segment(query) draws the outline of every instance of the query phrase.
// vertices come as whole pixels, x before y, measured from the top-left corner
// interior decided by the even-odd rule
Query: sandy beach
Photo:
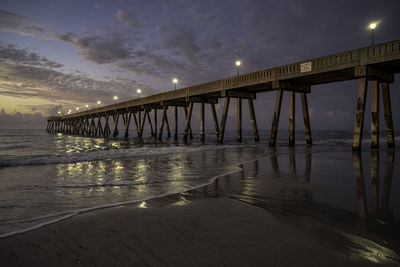
[[[325,225],[312,225],[312,231],[305,230],[307,225],[293,225],[279,219],[264,209],[227,197],[207,197],[189,201],[178,201],[147,208],[139,208],[135,206],[129,206],[106,209],[90,212],[29,232],[0,240],[0,257],[2,266],[374,266],[378,264],[384,266],[398,266],[397,254],[368,240],[338,230]]]

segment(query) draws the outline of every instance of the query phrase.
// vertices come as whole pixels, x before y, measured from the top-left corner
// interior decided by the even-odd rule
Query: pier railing
[[[382,83],[382,89],[385,111],[385,118],[391,118],[390,96],[387,85],[393,81],[394,73],[400,72],[400,40],[393,41],[325,56],[268,69],[214,81],[118,103],[72,114],[48,117],[49,123],[77,120],[89,117],[99,117],[98,126],[102,117],[118,114],[114,120],[118,120],[119,114],[134,113],[144,111],[163,109],[162,126],[164,123],[167,106],[175,106],[175,114],[177,107],[184,107],[186,114],[186,131],[190,125],[190,119],[193,103],[200,103],[204,114],[204,104],[211,104],[217,134],[223,133],[230,97],[237,98],[238,114],[238,129],[241,125],[241,99],[248,99],[253,127],[256,136],[256,126],[253,104],[252,100],[256,98],[257,93],[272,91],[278,91],[274,117],[273,131],[278,126],[282,91],[290,91],[291,111],[294,105],[294,93],[301,93],[304,118],[309,120],[306,94],[310,92],[310,86],[330,82],[342,81],[354,79],[360,79],[359,98],[357,103],[362,103],[358,107],[355,131],[355,139],[359,139],[359,130],[364,126],[359,117],[364,115],[367,80],[373,80],[373,95],[377,95],[378,86]],[[220,97],[225,99],[225,105],[221,123],[221,129],[219,128],[214,105]],[[387,123],[387,132],[392,132],[392,122]],[[373,100],[374,106],[379,105],[374,96]],[[394,141],[388,141],[389,145],[394,145]],[[168,121],[166,119],[167,130],[169,131]],[[147,120],[151,123],[149,114]],[[108,118],[104,125],[108,125]],[[360,147],[356,143],[353,147]],[[153,121],[156,122],[156,114]],[[174,124],[177,125],[177,117]],[[204,129],[204,117],[202,124]],[[82,127],[74,125],[70,127]],[[277,137],[271,132],[271,136]],[[140,122],[137,127],[141,128]],[[274,144],[273,140],[269,143]]]

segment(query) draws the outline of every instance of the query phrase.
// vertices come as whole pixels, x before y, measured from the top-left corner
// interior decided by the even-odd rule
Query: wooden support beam
[[[83,126],[82,133],[83,135],[87,135],[88,127],[87,128],[88,124],[88,119],[87,117],[83,117],[82,122],[83,122]]]
[[[153,130],[154,129],[153,133],[153,137],[156,138],[157,138],[157,109],[155,108],[153,112],[154,112],[154,126]]]
[[[139,132],[140,128],[139,130],[140,127],[138,123],[137,117],[136,116],[136,112],[132,112],[132,113],[134,120],[136,128],[137,135],[139,136]]]
[[[190,102],[189,105],[189,110],[186,112],[184,113],[188,114],[186,116],[186,122],[184,134],[183,138],[185,142],[187,141],[189,132],[190,130],[190,124],[193,108],[194,103],[192,102]]]
[[[237,98],[236,101],[237,99],[237,142],[242,142],[242,103],[241,98]]]
[[[211,106],[211,108],[213,119],[216,132],[216,135],[218,139],[219,133],[219,128],[218,119],[216,113],[215,104],[210,104]]]
[[[293,91],[300,92],[309,93],[311,92],[311,88],[309,85],[297,83],[289,81],[281,80],[274,80],[272,83],[272,89],[280,90],[279,89],[286,91]]]
[[[119,113],[114,113],[113,118],[114,122],[114,126],[113,137],[117,137],[119,134],[118,129]]]
[[[81,131],[81,121],[79,117],[77,118],[75,118],[75,134],[79,135]]]
[[[123,116],[124,120],[124,126],[125,130],[124,137],[127,138],[128,138],[129,134],[129,127],[131,119],[132,113],[131,111],[127,111]]]
[[[105,116],[105,125],[103,133],[103,136],[108,137],[111,133],[110,127],[109,126],[109,122],[108,124],[110,114],[108,112]]]
[[[174,139],[177,140],[178,138],[178,108],[176,105],[174,108]]]
[[[203,142],[205,139],[205,123],[204,119],[205,115],[205,103],[203,102],[201,103],[200,104],[200,140]]]
[[[205,97],[197,96],[194,96],[190,97],[188,102],[200,103],[217,104],[218,104],[218,98],[216,97]]]
[[[394,133],[392,116],[391,99],[390,95],[389,86],[387,82],[382,82],[381,85],[382,89],[382,93],[384,112],[386,131],[387,143],[388,147],[393,148],[395,147]]]
[[[153,137],[154,132],[151,119],[150,115],[150,111],[152,110],[146,110],[148,120],[150,132]]]
[[[139,137],[142,137],[145,123],[148,112],[148,110],[145,110],[143,116],[143,120],[141,122],[140,128]]]
[[[232,91],[234,90],[227,91],[223,90],[225,91],[221,91],[221,97],[231,97],[235,98],[252,99],[256,99],[256,93],[244,91]]]
[[[158,140],[161,140],[162,136],[163,130],[166,114],[167,106],[163,106],[162,117],[159,131]]]
[[[141,137],[141,136],[142,128],[141,130],[142,125],[142,121],[141,110],[138,110],[138,136]]]
[[[230,97],[226,97],[225,99],[224,108],[222,116],[220,131],[219,137],[218,138],[218,142],[221,143],[223,142],[224,135],[227,118],[228,114],[229,108]]]
[[[295,144],[295,91],[290,91],[289,94],[289,146],[294,146]]]
[[[357,105],[356,118],[354,128],[353,144],[352,147],[353,151],[361,149],[363,133],[364,119],[365,108],[367,89],[367,81],[366,77],[361,77],[360,80],[358,96]]]
[[[95,117],[93,116],[92,115],[89,129],[89,135],[94,136],[95,134],[95,128],[96,126],[94,121]]]
[[[248,99],[249,112],[250,114],[251,121],[254,137],[255,142],[258,142],[260,140],[259,137],[257,124],[256,117],[254,109],[253,101],[252,99]]]
[[[169,124],[167,112],[165,116],[166,117],[164,117],[166,125],[167,133],[169,139],[171,137],[171,133]]]
[[[278,91],[277,89],[277,94],[276,98],[274,115],[273,116],[273,120],[272,124],[270,137],[269,144],[270,147],[274,147],[276,144],[277,134],[279,123],[280,114],[282,101],[282,96],[283,92],[280,88]]]
[[[377,80],[373,80],[372,83],[372,93],[371,98],[372,102],[371,107],[371,148],[374,149],[378,149],[379,147],[379,94],[379,81]]]
[[[193,139],[193,136],[190,122],[189,120],[189,133],[190,139]],[[184,107],[185,118],[186,116],[187,118],[188,112],[188,111],[186,107]],[[189,104],[190,107],[190,103],[192,103],[191,101]]]
[[[308,104],[307,97],[306,93],[301,93],[302,109],[303,113],[304,125],[305,129],[306,143],[310,145],[312,144],[312,139],[310,122],[309,115]]]
[[[170,101],[164,101],[163,104],[164,105],[178,107],[186,107],[187,105],[188,104],[184,101],[174,101],[170,100],[172,101],[168,100]]]
[[[98,118],[97,127],[96,125],[95,132],[95,136],[99,135],[100,136],[104,136],[103,129],[101,122],[101,117],[103,116],[99,115]]]
[[[394,81],[394,74],[378,68],[372,66],[368,66],[364,65],[365,66],[358,66],[354,68],[354,75],[356,78],[360,78],[364,77],[368,79],[369,80],[378,80],[382,82],[386,82],[391,83]]]

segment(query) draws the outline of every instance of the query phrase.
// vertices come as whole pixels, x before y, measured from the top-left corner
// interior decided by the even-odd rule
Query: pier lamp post
[[[97,107],[99,110],[99,106],[101,103],[101,101],[97,101]]]
[[[71,114],[72,110],[70,108],[68,111],[68,114]]]
[[[59,117],[61,115],[61,111],[58,111]]]
[[[238,59],[235,63],[235,64],[237,67],[237,76],[239,76],[239,75],[240,71],[239,73],[240,69],[241,61],[239,60]]]
[[[137,91],[138,98],[140,98],[141,92],[142,92],[140,88],[138,88]]]
[[[371,34],[372,47],[374,44],[374,31],[377,26],[377,23],[375,22],[369,24],[369,28],[371,31],[372,36]]]
[[[117,100],[118,100],[118,96],[114,96],[114,97],[115,105]]]
[[[177,78],[173,78],[172,81],[174,84],[174,90],[176,90],[176,86],[178,82],[178,79]]]
[[[86,109],[87,111],[89,106],[88,104],[87,104],[85,105]]]
[[[79,107],[76,107],[76,111],[79,111]]]

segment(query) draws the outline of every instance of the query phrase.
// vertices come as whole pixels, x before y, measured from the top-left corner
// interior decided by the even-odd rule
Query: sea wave
[[[249,145],[202,145],[200,146],[191,146],[169,147],[148,147],[148,146],[139,148],[119,149],[100,150],[81,153],[74,153],[58,155],[42,155],[1,158],[0,159],[0,168],[5,167],[17,166],[38,165],[59,164],[63,164],[79,162],[92,161],[110,159],[132,158],[139,157],[171,154],[188,153],[220,149],[225,149],[247,147]]]
[[[221,174],[219,174],[213,177],[206,182],[177,192],[167,192],[162,194],[151,196],[141,199],[132,200],[123,202],[108,204],[68,211],[59,212],[35,217],[21,220],[17,220],[11,221],[1,222],[0,225],[20,225],[21,227],[17,230],[12,231],[4,233],[0,233],[0,239],[31,231],[42,227],[48,225],[56,223],[70,218],[79,214],[97,210],[102,209],[121,206],[126,205],[130,205],[147,201],[154,199],[161,198],[176,194],[184,193],[189,191],[198,189],[214,183],[216,179],[233,174],[239,172],[243,170],[240,166],[247,162],[243,162],[232,167],[227,171]],[[33,225],[26,227],[22,226],[27,223],[33,223]]]

